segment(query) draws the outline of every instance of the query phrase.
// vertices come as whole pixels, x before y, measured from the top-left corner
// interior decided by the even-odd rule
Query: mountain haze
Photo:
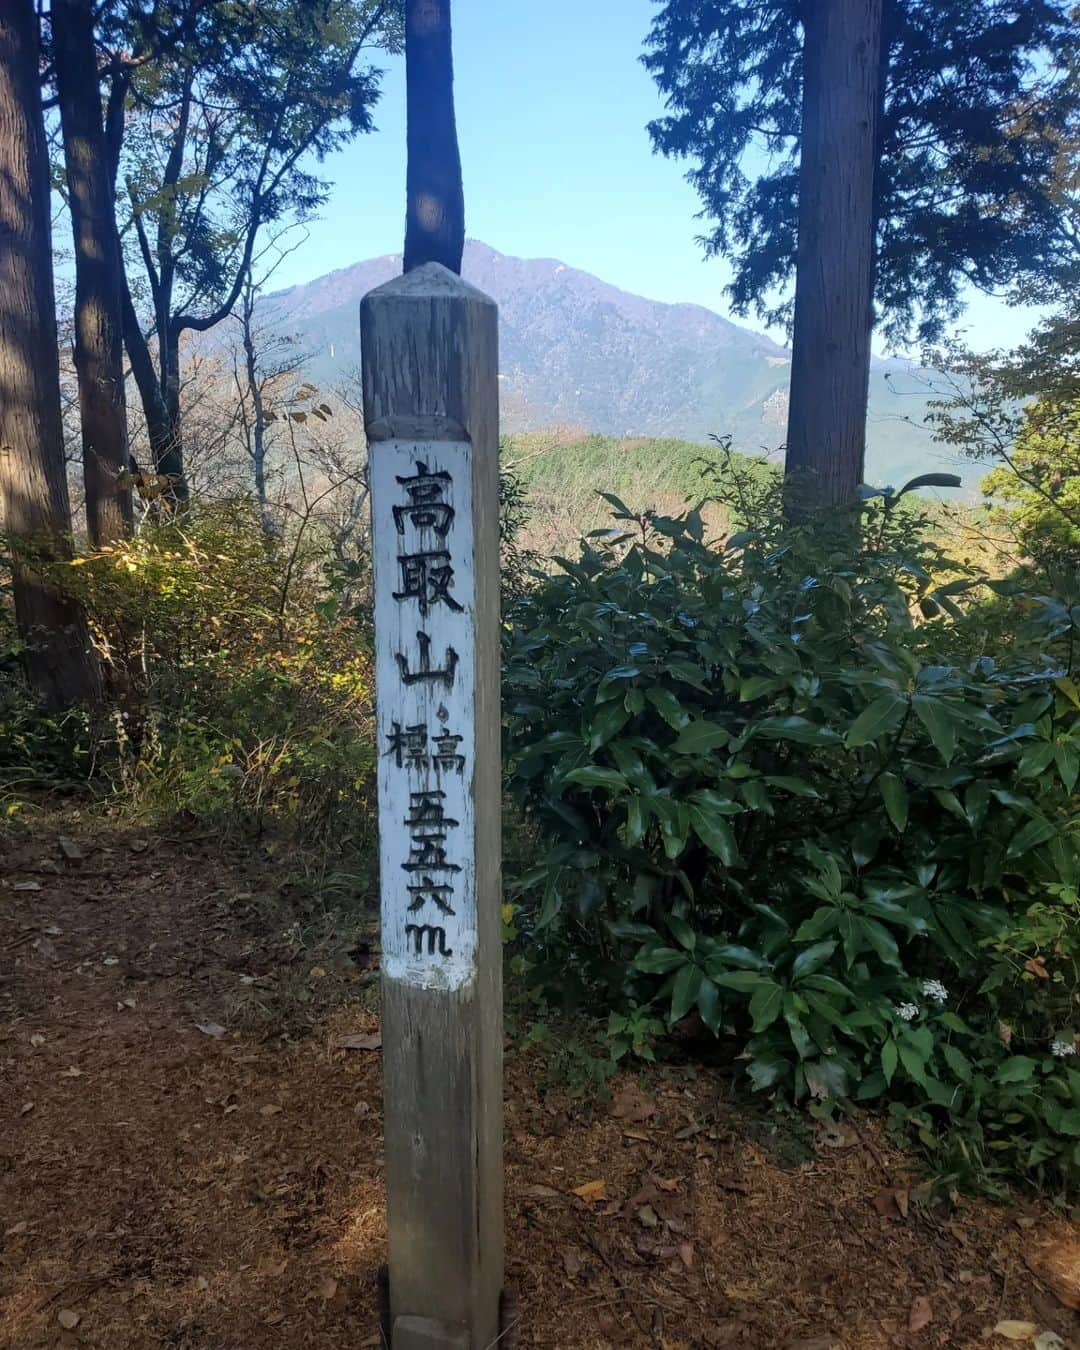
[[[711,434],[730,435],[736,448],[752,453],[777,450],[785,436],[790,350],[699,305],[662,303],[631,294],[554,259],[523,259],[505,255],[476,240],[467,242],[462,275],[498,302],[500,314],[501,421],[504,432],[534,431],[556,424],[616,436],[672,437],[705,442]],[[400,253],[364,261],[266,297],[264,316],[273,326],[295,332],[310,354],[310,378],[329,384],[352,375],[360,365],[358,307],[364,293],[401,273],[402,259]],[[904,362],[875,360],[871,376],[867,479],[872,482],[893,482],[940,465],[948,456],[921,424],[929,391]]]

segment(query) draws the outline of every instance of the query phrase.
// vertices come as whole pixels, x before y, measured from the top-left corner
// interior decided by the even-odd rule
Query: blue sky
[[[515,0],[455,0],[454,23],[457,116],[464,171],[468,234],[507,254],[558,258],[627,290],[668,302],[693,301],[728,314],[724,288],[729,272],[723,259],[706,260],[694,237],[703,230],[696,194],[684,180],[686,165],[652,155],[645,125],[663,109],[654,83],[638,60],[655,5],[652,0],[547,0],[537,5]],[[376,118],[379,130],[329,158],[324,167],[336,188],[320,219],[309,226],[308,240],[287,258],[272,280],[274,289],[304,281],[366,258],[401,251],[404,225],[405,133],[403,58],[380,58],[386,74]],[[1037,315],[977,296],[961,322],[969,342],[979,348],[1016,344]]]

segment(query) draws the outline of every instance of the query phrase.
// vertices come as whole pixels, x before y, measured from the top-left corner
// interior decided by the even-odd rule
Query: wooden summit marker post
[[[384,1331],[394,1350],[488,1350],[500,1337],[500,1299],[503,1279],[500,641],[497,311],[493,302],[460,279],[465,212],[453,106],[450,0],[405,0],[408,171],[404,275],[369,293],[361,304],[363,389],[373,521],[378,772],[383,974],[382,1023],[389,1284]]]
[[[485,1350],[497,1339],[503,1273],[499,573],[498,498],[497,313],[495,304],[439,263],[426,263],[366,295],[361,308],[364,401],[373,519],[383,978],[382,1023],[391,1322],[393,1350]]]

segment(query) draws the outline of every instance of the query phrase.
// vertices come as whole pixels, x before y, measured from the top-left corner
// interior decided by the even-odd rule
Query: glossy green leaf
[[[614,792],[626,791],[628,785],[624,776],[615,770],[596,766],[587,766],[568,772],[563,781],[586,787],[602,787]]]
[[[750,1000],[749,1011],[752,1021],[752,1028],[755,1033],[766,1030],[780,1015],[783,1004],[783,989],[773,981],[763,980],[755,990]]]
[[[755,734],[772,739],[781,739],[803,744],[818,745],[832,745],[840,743],[842,737],[834,729],[819,724],[799,715],[790,715],[765,718],[754,727]]]
[[[793,962],[792,969],[792,978],[796,981],[819,972],[829,961],[833,955],[838,945],[836,941],[823,941],[815,944],[800,952]]]
[[[715,1035],[719,1030],[722,1013],[722,1007],[718,987],[709,977],[703,977],[701,981],[697,996],[697,1007],[702,1021]]]
[[[1058,828],[1055,823],[1040,817],[1028,821],[1011,839],[1005,854],[1010,858],[1019,857],[1042,845],[1055,836]]]
[[[755,971],[746,970],[728,971],[721,966],[717,966],[709,962],[708,967],[708,974],[719,987],[741,993],[753,993],[763,982],[763,976]]]
[[[699,967],[688,963],[680,969],[674,981],[670,1014],[670,1022],[674,1024],[682,1019],[696,1003],[702,984],[703,975]]]
[[[915,694],[912,699],[913,710],[921,721],[942,758],[946,764],[950,764],[956,749],[958,723],[948,706],[939,698],[923,694]]]
[[[857,922],[866,944],[876,953],[883,962],[898,969],[902,969],[897,943],[892,934],[876,919],[861,916]]]
[[[641,842],[647,829],[647,810],[642,798],[637,794],[629,796],[626,800],[627,817],[625,831],[625,839],[628,846],[633,847]]]
[[[664,720],[676,731],[680,731],[691,722],[691,714],[671,691],[661,688],[652,688],[646,691],[646,697]]]
[[[731,827],[723,817],[713,815],[698,806],[690,806],[688,810],[691,824],[694,831],[704,844],[727,866],[734,866],[738,861],[739,856],[737,843]]]
[[[665,918],[665,922],[675,938],[683,948],[690,952],[694,952],[697,942],[697,936],[691,925],[683,918],[675,914],[668,914]]]
[[[589,749],[593,753],[606,745],[626,724],[630,716],[619,701],[606,704],[592,715],[589,724]]]
[[[730,736],[726,728],[703,719],[691,723],[681,731],[672,748],[675,753],[688,755],[705,754],[728,743]]]
[[[824,906],[818,910],[799,927],[794,936],[795,942],[809,942],[818,940],[837,926],[840,911],[831,906]]]
[[[848,748],[856,748],[870,744],[900,726],[907,710],[907,700],[896,692],[888,692],[873,700],[855,719],[848,731],[845,740]]]
[[[909,800],[907,788],[903,779],[892,773],[887,772],[880,775],[878,785],[889,819],[898,833],[904,833],[907,827],[909,812]]]
[[[759,953],[747,947],[736,944],[722,944],[713,948],[710,954],[710,959],[718,961],[728,965],[751,970],[768,970],[769,962]]]

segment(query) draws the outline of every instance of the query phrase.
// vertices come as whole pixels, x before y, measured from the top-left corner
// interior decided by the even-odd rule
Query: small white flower
[[[919,1009],[917,1005],[913,1003],[906,1002],[901,1004],[896,1007],[896,1012],[901,1019],[909,1022],[919,1015]]]
[[[925,980],[922,985],[922,991],[924,996],[941,1005],[945,1003],[948,997],[948,992],[944,985],[938,980]]]
[[[1050,1046],[1051,1054],[1055,1057],[1063,1058],[1064,1057],[1076,1055],[1076,1045],[1072,1042],[1061,1041],[1056,1039],[1051,1041]]]

